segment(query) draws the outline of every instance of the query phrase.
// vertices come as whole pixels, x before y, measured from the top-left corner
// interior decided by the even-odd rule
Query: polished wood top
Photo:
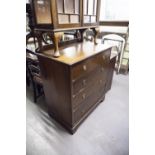
[[[64,63],[68,65],[72,65],[87,58],[92,56],[103,51],[107,49],[112,48],[112,46],[110,45],[105,45],[100,43],[96,45],[93,42],[87,41],[88,42],[76,43],[66,46],[60,47],[59,49],[61,56],[57,58],[54,58],[53,56],[54,50],[48,50],[38,54],[39,55],[44,56],[59,62]]]

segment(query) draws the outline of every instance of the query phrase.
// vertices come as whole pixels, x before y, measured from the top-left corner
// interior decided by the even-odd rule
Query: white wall
[[[100,17],[100,21],[105,20],[129,20],[129,0],[101,0],[101,4]]]

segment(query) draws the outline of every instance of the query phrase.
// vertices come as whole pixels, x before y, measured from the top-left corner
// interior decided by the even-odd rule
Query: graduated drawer
[[[97,73],[99,74],[94,75],[91,81],[89,81],[89,83],[83,88],[85,89],[81,89],[81,91],[75,95],[73,93],[72,98],[72,105],[74,110],[76,110],[78,107],[80,105],[90,96],[94,93],[96,93],[96,92],[101,86],[104,90],[104,88],[103,88],[106,81],[106,78],[103,78],[103,74],[101,73]]]
[[[95,70],[76,80],[73,80],[72,82],[73,94],[75,95],[79,93],[81,91],[87,87],[92,86],[92,82],[93,84],[98,78],[102,77],[102,79],[105,79],[106,77],[106,68],[104,66],[100,66],[95,69]]]
[[[104,95],[105,91],[105,83],[104,86],[100,85],[96,91],[93,91],[93,93],[77,108],[79,109],[74,110],[73,113],[73,123],[75,123],[79,121],[89,110],[90,109],[98,102],[99,102],[102,96]]]
[[[87,74],[96,68],[100,66],[107,65],[105,64],[109,63],[110,59],[110,49],[108,49],[108,50],[94,56],[79,63],[73,66],[72,65],[71,72],[72,80],[76,80],[82,76],[83,76]]]

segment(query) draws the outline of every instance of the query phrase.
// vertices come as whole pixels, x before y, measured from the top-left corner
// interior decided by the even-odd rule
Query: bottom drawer
[[[99,89],[98,90],[94,90],[94,92],[81,104],[75,112],[73,110],[73,123],[75,123],[79,121],[89,110],[90,108],[98,102],[100,98],[104,96],[105,92],[106,85],[102,86],[99,86]]]

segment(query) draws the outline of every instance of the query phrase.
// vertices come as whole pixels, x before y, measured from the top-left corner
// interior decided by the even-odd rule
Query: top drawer
[[[104,51],[101,53],[94,56],[79,63],[73,66],[72,65],[71,72],[72,80],[74,81],[78,79],[79,77],[83,76],[88,73],[94,70],[95,68],[104,66],[108,64],[110,60],[110,57],[111,49],[107,49],[109,50]]]

